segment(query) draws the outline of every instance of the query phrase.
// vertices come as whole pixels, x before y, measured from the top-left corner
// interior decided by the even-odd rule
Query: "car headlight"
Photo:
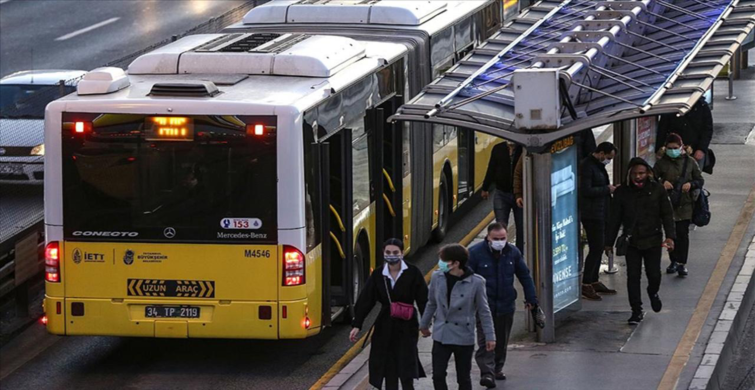
[[[30,155],[35,156],[44,156],[45,152],[45,149],[44,144],[41,144],[36,146],[31,150]]]

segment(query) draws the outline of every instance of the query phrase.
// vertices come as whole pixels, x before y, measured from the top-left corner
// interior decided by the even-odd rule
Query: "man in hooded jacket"
[[[662,185],[654,180],[651,166],[643,158],[633,158],[629,164],[626,184],[616,189],[610,211],[606,240],[606,251],[611,253],[621,227],[623,236],[628,237],[628,243],[626,257],[629,301],[633,313],[628,322],[633,325],[639,324],[644,318],[640,288],[642,265],[644,261],[648,283],[647,291],[650,298],[652,309],[659,313],[663,306],[658,294],[661,281],[661,257],[663,247],[673,251],[676,233],[673,210],[666,191]]]

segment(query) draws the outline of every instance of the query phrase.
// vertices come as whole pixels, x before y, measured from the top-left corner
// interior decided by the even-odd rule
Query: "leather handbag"
[[[626,256],[629,244],[629,240],[631,236],[627,234],[622,234],[622,235],[618,237],[616,244],[616,250],[615,254],[618,256]]]
[[[390,305],[390,315],[391,317],[403,320],[412,320],[414,313],[414,305],[409,304],[401,302],[393,302],[391,298],[391,291],[388,286],[386,278],[384,278],[384,281],[388,298]]]

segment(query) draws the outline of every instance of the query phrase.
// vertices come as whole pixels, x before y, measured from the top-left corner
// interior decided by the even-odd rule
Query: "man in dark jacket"
[[[582,285],[582,296],[589,300],[603,300],[598,293],[605,294],[616,294],[615,290],[609,288],[599,281],[599,272],[604,249],[605,227],[608,216],[609,204],[611,195],[617,187],[611,185],[606,167],[616,156],[617,149],[611,142],[604,142],[597,146],[593,153],[582,161],[580,165],[579,184],[579,206],[581,221],[587,236],[589,251],[585,260]]]
[[[514,174],[514,170],[522,154],[522,147],[511,143],[503,142],[494,146],[492,151],[487,170],[483,183],[481,195],[483,199],[488,199],[490,186],[495,184],[494,201],[494,210],[496,221],[508,227],[510,213],[513,211],[514,215],[516,230],[516,245],[520,251],[523,251],[523,208],[517,205],[513,186]]]
[[[698,163],[701,169],[704,167],[705,159],[713,133],[713,122],[711,110],[705,99],[701,98],[685,116],[678,116],[675,114],[665,114],[660,116],[656,138],[656,150],[660,152],[664,146],[666,139],[670,133],[677,133],[691,149],[691,154]]]
[[[486,338],[480,323],[477,324],[478,349],[476,353],[476,360],[482,374],[481,385],[491,388],[496,386],[495,379],[503,380],[507,378],[502,371],[505,363],[507,346],[513,322],[517,293],[514,287],[514,276],[518,278],[524,289],[526,304],[528,309],[536,308],[538,304],[534,283],[527,266],[519,250],[514,246],[507,242],[508,233],[505,227],[498,223],[493,223],[488,228],[488,233],[486,239],[470,248],[470,257],[468,266],[477,274],[485,278],[488,301],[493,319],[497,344],[494,352],[486,350]]]
[[[661,262],[662,248],[666,247],[670,252],[674,249],[675,227],[672,207],[665,188],[653,179],[651,166],[643,158],[634,158],[630,160],[626,184],[616,189],[611,207],[607,231],[607,252],[612,251],[621,227],[623,236],[628,237],[628,244],[626,256],[629,300],[633,314],[628,321],[633,325],[639,324],[644,317],[640,288],[642,265],[644,261],[648,282],[647,290],[653,311],[660,312],[662,304],[658,294],[661,281]]]

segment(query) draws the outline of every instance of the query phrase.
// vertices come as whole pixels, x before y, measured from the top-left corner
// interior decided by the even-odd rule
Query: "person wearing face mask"
[[[349,338],[351,342],[356,342],[365,320],[377,302],[381,302],[381,309],[375,321],[369,360],[369,383],[380,390],[385,380],[385,389],[398,389],[400,381],[402,390],[413,389],[414,378],[426,377],[419,359],[417,346],[419,331],[417,308],[420,316],[424,312],[428,299],[428,288],[422,273],[416,266],[406,263],[403,258],[404,247],[402,241],[393,238],[386,241],[383,247],[384,265],[376,268],[369,278],[355,305],[355,313]],[[396,305],[403,306],[401,312],[394,310]]]
[[[606,245],[605,252],[612,252],[621,228],[624,241],[628,243],[626,249],[627,287],[632,314],[628,321],[630,325],[637,325],[644,319],[641,294],[641,275],[643,262],[648,281],[647,291],[654,312],[661,312],[662,304],[659,294],[661,279],[661,255],[664,247],[671,252],[674,250],[674,240],[676,236],[672,206],[663,186],[653,179],[652,168],[644,159],[637,157],[630,160],[626,184],[616,189],[611,206],[607,227]]]
[[[616,156],[617,149],[611,142],[603,142],[597,146],[593,153],[581,162],[579,176],[579,209],[581,222],[586,234],[589,247],[589,251],[585,259],[581,292],[584,299],[602,301],[600,294],[614,295],[616,291],[605,286],[599,279],[599,272],[604,249],[605,226],[608,216],[610,199],[617,187],[611,184],[606,167]]]
[[[446,381],[447,367],[452,354],[455,358],[458,388],[464,390],[472,390],[471,370],[475,339],[475,317],[481,321],[481,332],[485,335],[487,351],[493,351],[496,347],[496,336],[485,290],[485,279],[468,267],[469,253],[463,245],[451,244],[443,247],[439,254],[438,269],[432,276],[427,306],[420,322],[420,330],[425,337],[433,336],[432,362],[434,390],[448,390]],[[430,323],[434,325],[431,333]]]
[[[671,133],[667,138],[665,146],[665,155],[654,165],[654,172],[659,181],[668,192],[674,209],[674,217],[676,228],[675,250],[669,254],[671,263],[666,270],[667,273],[677,273],[681,277],[686,277],[688,273],[687,265],[689,246],[689,229],[692,217],[697,190],[703,189],[704,181],[701,170],[693,157],[685,153],[682,137],[675,133]]]
[[[506,357],[506,353],[516,307],[517,292],[514,286],[515,277],[520,281],[524,291],[527,310],[537,308],[538,302],[534,282],[520,251],[507,241],[508,235],[507,229],[499,223],[494,223],[488,226],[485,240],[474,245],[470,249],[469,268],[485,279],[487,297],[494,324],[496,340],[496,347],[494,351],[487,350],[486,346],[487,336],[484,331],[482,322],[478,320],[477,325],[477,339],[479,347],[475,355],[476,360],[481,372],[480,384],[489,388],[496,387],[496,380],[505,380],[507,376],[503,373]]]

